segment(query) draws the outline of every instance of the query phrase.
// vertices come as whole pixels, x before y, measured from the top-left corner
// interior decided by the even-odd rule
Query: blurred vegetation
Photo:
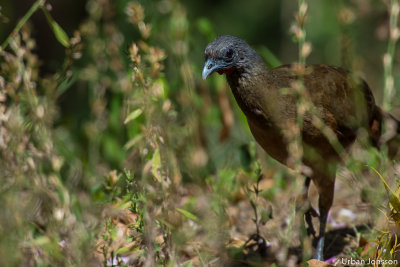
[[[298,191],[302,182],[260,150],[250,135],[245,118],[232,98],[224,77],[216,75],[206,82],[201,79],[204,47],[217,35],[230,34],[246,39],[261,54],[269,67],[298,61],[298,46],[292,31],[298,2],[286,0],[266,1],[243,1],[113,0],[61,1],[5,0],[0,5],[0,177],[0,204],[3,208],[0,218],[0,266],[220,266],[225,262],[241,263],[256,267],[259,257],[251,258],[253,254],[260,254],[260,246],[246,246],[232,213],[248,217],[247,228],[268,240],[279,240],[281,253],[271,261],[279,266],[289,266],[291,242],[294,238],[289,196]],[[343,66],[366,78],[381,105],[389,76],[393,78],[393,91],[387,100],[394,116],[400,103],[396,87],[399,83],[399,55],[395,48],[397,37],[388,49],[390,11],[398,1],[362,0],[309,0],[305,28],[307,42],[313,46],[306,63],[321,63]],[[387,198],[383,182],[364,165],[373,166],[390,187],[396,188],[398,167],[386,157],[387,147],[379,151],[369,149],[346,159],[346,167],[339,172],[352,192],[372,207],[373,229],[356,237],[366,242],[355,251],[344,252],[347,257],[386,259],[399,258],[396,252],[398,224],[398,206],[393,205],[398,189]],[[285,211],[284,231],[272,230],[268,232],[265,225],[273,217],[271,207]],[[384,68],[382,56],[389,52],[392,57],[391,72]],[[303,255],[310,254],[305,243]]]

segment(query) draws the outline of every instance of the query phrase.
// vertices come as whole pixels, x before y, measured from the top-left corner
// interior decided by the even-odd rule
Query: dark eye
[[[225,57],[230,59],[231,58],[232,58],[234,53],[233,48],[232,50],[231,48],[227,50],[225,54]]]

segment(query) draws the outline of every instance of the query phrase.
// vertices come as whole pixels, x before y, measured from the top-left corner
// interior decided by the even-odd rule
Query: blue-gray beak
[[[202,77],[204,80],[220,67],[217,63],[210,59],[206,59],[208,60],[206,61],[202,72]]]

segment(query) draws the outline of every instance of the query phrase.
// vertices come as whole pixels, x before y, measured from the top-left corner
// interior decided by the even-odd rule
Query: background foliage
[[[152,1],[110,0],[64,1],[18,0],[1,2],[0,49],[0,197],[0,261],[2,266],[82,266],[117,265],[142,266],[219,265],[223,262],[255,264],[256,260],[264,257],[271,263],[286,266],[300,262],[310,254],[311,244],[303,244],[302,252],[293,254],[290,249],[301,234],[293,230],[294,210],[287,205],[301,186],[302,182],[263,153],[252,139],[244,117],[233,100],[223,77],[213,77],[207,82],[200,79],[205,45],[218,35],[229,34],[244,38],[260,53],[270,67],[298,61],[295,15],[298,11],[298,2],[289,0],[271,1],[189,1],[168,0]],[[366,78],[379,104],[383,104],[384,88],[388,88],[388,77],[393,77],[394,91],[385,107],[395,115],[399,102],[395,89],[399,83],[398,56],[395,49],[397,22],[390,27],[390,14],[398,16],[398,2],[373,0],[309,0],[305,28],[307,42],[313,46],[307,62],[343,66]],[[374,257],[389,259],[395,257],[393,231],[379,232],[398,219],[383,216],[397,213],[393,200],[399,197],[395,189],[390,204],[386,199],[385,188],[376,174],[369,172],[365,165],[373,166],[391,186],[396,180],[396,167],[386,156],[387,147],[383,147],[381,152],[371,149],[366,152],[356,151],[339,174],[350,197],[366,203],[370,210],[366,211],[356,205],[356,212],[367,213],[372,219],[357,222],[368,227],[366,233],[356,235],[357,245],[342,255],[358,258]],[[262,255],[260,245],[253,253],[245,244],[248,234],[256,231],[268,240],[274,257]],[[383,56],[388,51],[393,60],[389,70],[384,68]],[[271,209],[283,226],[265,225],[272,216]],[[241,221],[240,216],[247,218],[247,226],[240,226]],[[393,50],[388,49],[388,40],[392,41]],[[23,26],[15,32],[16,25]]]

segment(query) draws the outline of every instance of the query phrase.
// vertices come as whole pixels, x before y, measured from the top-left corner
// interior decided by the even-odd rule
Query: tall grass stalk
[[[396,44],[400,36],[400,31],[398,25],[399,9],[400,11],[399,0],[391,0],[389,8],[390,17],[390,21],[389,38],[388,43],[387,50],[383,57],[384,73],[384,95],[383,99],[384,101],[383,106],[384,110],[390,110],[391,106],[391,101],[394,95],[394,86],[393,67],[393,63],[395,52]]]
[[[305,25],[307,18],[307,13],[308,5],[306,1],[307,0],[298,0],[298,7],[297,22],[299,27],[299,31],[296,36],[298,41],[299,64],[304,65],[305,65],[306,61],[306,59],[311,51],[311,47],[310,43],[306,42],[306,34]]]

